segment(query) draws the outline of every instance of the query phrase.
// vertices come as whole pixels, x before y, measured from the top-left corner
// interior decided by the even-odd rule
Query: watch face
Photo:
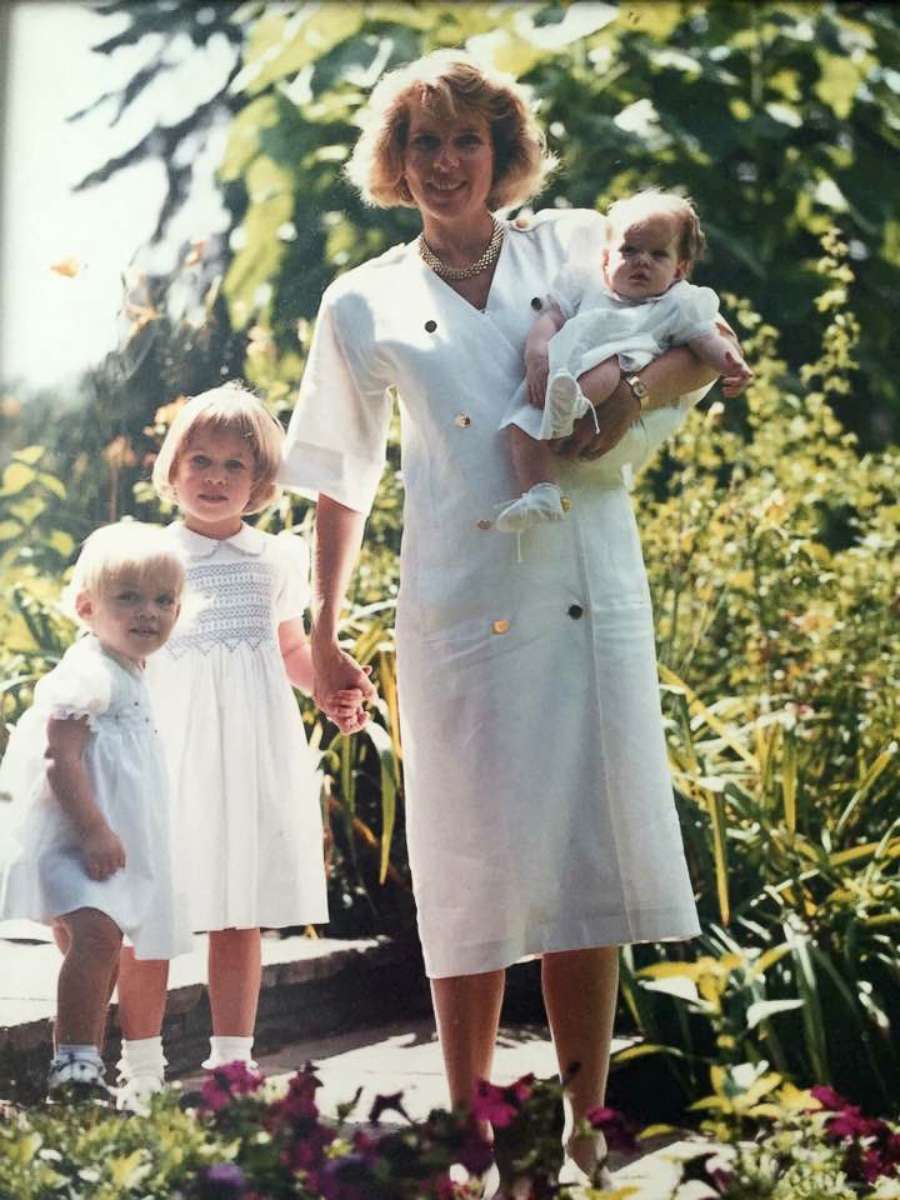
[[[642,400],[647,396],[648,392],[646,387],[640,379],[636,375],[628,378],[627,382],[637,397]]]

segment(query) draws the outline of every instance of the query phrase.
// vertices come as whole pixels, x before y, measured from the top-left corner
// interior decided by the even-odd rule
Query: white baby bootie
[[[502,532],[521,533],[537,524],[561,521],[565,515],[560,488],[556,484],[544,482],[535,485],[501,511],[495,521],[495,528]]]
[[[151,1097],[164,1089],[164,1075],[166,1063],[162,1047],[162,1038],[158,1036],[144,1039],[123,1039],[120,1059],[117,1064],[118,1073],[116,1095],[116,1106],[118,1110],[144,1115],[149,1114]]]
[[[252,1059],[253,1037],[227,1036],[219,1036],[213,1035],[210,1039],[210,1056],[200,1065],[207,1070],[214,1070],[236,1061],[243,1063],[249,1070],[257,1070],[258,1064]]]
[[[594,413],[596,424],[596,412],[583,392],[574,376],[563,370],[556,373],[548,384],[539,438],[545,440],[571,436],[576,421],[588,412]]]

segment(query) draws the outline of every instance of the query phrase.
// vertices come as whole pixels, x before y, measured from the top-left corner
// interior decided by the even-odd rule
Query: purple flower
[[[598,1106],[588,1111],[587,1119],[591,1126],[604,1134],[608,1148],[612,1150],[628,1152],[635,1148],[636,1142],[632,1128],[622,1113],[612,1108],[605,1106]]]
[[[235,1163],[218,1163],[208,1167],[199,1175],[197,1183],[197,1195],[204,1200],[228,1200],[245,1195],[246,1178],[241,1168]]]
[[[216,1113],[227,1106],[236,1095],[251,1094],[259,1089],[264,1083],[264,1077],[259,1072],[252,1070],[243,1062],[236,1061],[213,1070],[201,1089],[201,1107]]]

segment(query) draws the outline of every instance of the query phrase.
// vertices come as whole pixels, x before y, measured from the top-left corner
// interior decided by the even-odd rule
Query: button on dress
[[[659,700],[650,596],[630,497],[620,479],[604,485],[578,464],[560,464],[561,486],[572,503],[564,521],[524,533],[519,563],[515,538],[492,529],[493,516],[518,493],[500,421],[523,378],[524,343],[536,313],[529,301],[545,294],[577,236],[601,251],[603,222],[594,212],[546,213],[507,231],[484,312],[475,309],[424,265],[413,246],[401,246],[337,279],[325,292],[297,405],[290,423],[281,481],[308,496],[323,493],[360,512],[368,511],[383,470],[392,388],[399,394],[405,506],[396,633],[409,854],[427,972],[432,977],[479,973],[507,966],[523,956],[600,945],[692,936],[699,932],[668,772]],[[455,419],[461,411],[471,419],[463,431]]]

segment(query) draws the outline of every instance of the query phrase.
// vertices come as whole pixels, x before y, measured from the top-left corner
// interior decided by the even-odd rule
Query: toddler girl
[[[209,933],[209,992],[213,1033],[207,1069],[236,1060],[250,1061],[261,973],[260,926],[281,927],[328,921],[316,759],[308,748],[291,686],[312,690],[311,658],[302,616],[307,600],[308,556],[304,542],[295,536],[267,534],[244,523],[243,516],[263,510],[279,493],[274,479],[281,460],[283,429],[256,397],[231,383],[193,398],[181,409],[166,435],[152,475],[160,497],[177,502],[182,519],[169,527],[167,537],[186,556],[191,625],[174,636],[148,675],[170,773],[176,865],[188,902],[190,928]],[[124,1034],[119,1105],[139,1109],[162,1084],[165,1063],[160,1034],[166,996],[167,963],[140,963],[126,950],[121,961],[118,1013]],[[339,699],[348,715],[359,709],[360,694],[349,691]]]
[[[554,280],[546,307],[531,329],[526,344],[526,378],[500,428],[507,427],[515,473],[523,495],[502,510],[495,523],[497,530],[518,533],[540,522],[561,520],[564,512],[551,440],[569,436],[577,419],[594,409],[577,382],[589,370],[593,404],[602,403],[618,385],[622,372],[630,376],[673,345],[685,345],[724,376],[726,395],[736,395],[750,381],[753,373],[717,327],[718,299],[712,289],[691,285],[687,279],[706,242],[691,201],[671,193],[650,189],[612,204],[608,214],[608,238],[599,273],[593,264],[569,263]],[[630,476],[681,423],[689,405],[648,410],[613,449],[592,465],[599,482],[630,482]]]
[[[144,658],[164,646],[178,617],[185,570],[178,549],[159,528],[124,521],[96,530],[84,543],[67,593],[76,617],[89,632],[73,644],[56,667],[36,685],[33,705],[15,727],[0,772],[0,788],[13,798],[12,829],[0,851],[0,918],[26,918],[51,924],[64,957],[59,976],[54,1055],[48,1080],[48,1094],[106,1097],[101,1050],[107,1007],[114,984],[123,932],[131,940],[135,957],[163,959],[190,948],[190,932],[178,921],[170,871],[167,784],[162,747],[155,728],[144,673]]]

